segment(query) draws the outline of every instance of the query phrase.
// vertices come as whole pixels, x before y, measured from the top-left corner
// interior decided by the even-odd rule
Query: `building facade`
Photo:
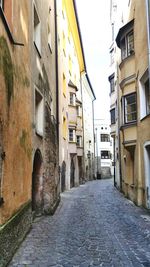
[[[32,166],[32,146],[31,109],[32,105],[31,100],[32,95],[31,84],[30,46],[30,33],[27,31],[30,26],[30,3],[21,1],[15,3],[12,1],[1,1],[0,12],[0,242],[1,246],[0,255],[0,265],[4,267],[12,255],[18,244],[18,241],[23,239],[31,224],[31,188]],[[17,16],[18,20],[15,19]]]
[[[83,74],[81,80],[82,92],[83,112],[83,126],[84,130],[83,135],[84,135],[83,140],[84,138],[84,179],[87,180],[92,180],[96,178],[96,174],[95,157],[95,153],[94,134],[94,102],[96,98],[92,87],[91,83],[87,74]]]
[[[112,139],[110,135],[110,128],[109,123],[104,120],[100,119],[96,119],[94,120],[95,134],[95,141],[96,161],[96,167],[98,175],[97,179],[98,178],[109,178],[114,174],[113,161],[113,144]]]
[[[46,0],[44,6],[42,5],[42,1],[36,1],[32,2],[30,7],[32,20],[31,45],[31,51],[32,55],[31,59],[32,91],[32,128],[33,154],[32,164],[33,168],[32,177],[32,210],[36,213],[52,213],[59,198],[59,183],[58,160],[58,153],[57,118],[57,104],[56,63],[55,33],[55,8],[54,1],[50,1]]]
[[[128,4],[127,10],[128,16],[123,26],[119,29],[116,38],[116,42],[119,49],[120,56],[117,61],[118,67],[118,72],[117,83],[119,84],[117,97],[119,114],[118,118],[119,122],[118,130],[120,141],[119,153],[118,155],[120,162],[120,187],[126,196],[138,205],[142,205],[149,208],[149,190],[150,168],[149,139],[150,141],[149,106],[150,101],[149,94],[149,40],[149,1],[137,1],[131,0]]]
[[[0,96],[1,105],[0,112],[0,217],[0,241],[1,245],[0,256],[0,266],[5,266],[31,226],[34,215],[49,214],[53,213],[59,201],[59,195],[60,187],[59,183],[58,152],[58,140],[56,118],[57,118],[56,69],[55,28],[55,10],[54,1],[45,1],[44,7],[41,1],[16,1],[6,0],[1,2],[0,11],[0,85],[1,83]]]
[[[127,0],[123,1],[123,3],[117,0],[111,0],[110,3],[110,13],[111,35],[111,39],[109,52],[110,56],[109,75],[108,80],[110,84],[110,109],[111,131],[111,136],[113,140],[113,148],[114,170],[114,185],[119,189],[121,189],[122,184],[120,183],[121,175],[120,154],[120,110],[118,106],[119,104],[119,82],[118,78],[119,72],[118,60],[119,62],[120,51],[115,41],[116,36],[118,32],[118,29],[123,26],[123,25],[127,19],[128,13],[128,5],[129,1]]]
[[[84,143],[83,138],[83,109],[81,85],[81,78],[82,74],[86,71],[84,57],[77,13],[75,1],[70,0],[68,1],[63,0],[57,1],[58,33],[58,57],[59,89],[59,143],[60,147],[59,154],[59,161],[61,172],[61,191],[63,191],[77,185],[82,182],[84,175],[84,170],[83,147]]]

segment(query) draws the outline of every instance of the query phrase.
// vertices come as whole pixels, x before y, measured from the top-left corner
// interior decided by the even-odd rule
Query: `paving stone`
[[[98,266],[107,267],[150,267],[150,215],[146,210],[135,206],[132,202],[127,199],[118,191],[113,186],[113,181],[109,179],[107,180],[100,180],[88,182],[82,186],[70,190],[61,194],[61,202],[57,210],[53,216],[42,217],[34,221],[32,229],[14,256],[8,267],[42,267],[94,267]]]

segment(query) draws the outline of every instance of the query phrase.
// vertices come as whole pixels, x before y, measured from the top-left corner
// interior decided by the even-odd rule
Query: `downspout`
[[[148,44],[148,66],[149,78],[149,82],[150,80],[150,0],[146,0],[146,8],[147,22],[147,30]],[[150,84],[149,86],[149,92],[150,90]]]
[[[120,90],[118,82],[117,83],[117,98],[118,102],[117,100],[118,112],[118,140],[119,138],[118,142],[119,140],[118,144],[119,148],[118,146],[119,160],[119,168],[120,184],[120,190],[122,193],[122,164],[121,153],[122,155],[121,150],[121,145],[120,126],[121,126],[120,123],[120,114],[123,114],[120,111],[120,103],[119,90]],[[117,82],[119,79],[119,67],[117,62]]]
[[[59,144],[59,93],[58,86],[59,88],[58,77],[58,48],[57,33],[58,35],[57,26],[57,1],[58,0],[54,1],[55,9],[55,62],[56,78],[56,112],[57,126],[57,130],[58,146]]]
[[[115,145],[116,141],[115,143],[115,136],[113,139],[113,149],[114,163],[114,185],[116,188],[116,156],[115,149],[116,143]]]
[[[93,138],[94,152],[94,163],[93,161],[94,165],[94,179],[96,179],[96,176],[95,173],[96,175],[95,170],[95,134],[94,127],[95,129],[94,122],[94,117],[95,119],[94,112],[94,101],[96,100],[95,97],[92,101],[92,105],[93,117]]]
[[[84,75],[84,73],[82,72],[80,72],[80,80],[81,92],[82,106],[82,120],[83,134],[83,167],[84,171],[83,172],[82,183],[86,182],[85,181],[85,153],[84,146],[85,148],[84,143],[84,132],[85,134],[84,127],[84,121],[83,106],[83,95],[82,80],[82,75]]]
[[[54,7],[55,11],[54,9],[55,21],[55,63],[56,79],[56,112],[57,128],[57,137],[58,153],[58,166],[59,164],[59,90],[58,73],[58,40],[57,36],[58,32],[57,25],[57,0],[55,0],[54,3]],[[59,175],[59,179],[58,183],[59,189],[60,187],[60,165],[59,167],[59,171],[58,169]]]

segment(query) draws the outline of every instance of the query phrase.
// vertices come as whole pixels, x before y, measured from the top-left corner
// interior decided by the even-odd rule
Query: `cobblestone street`
[[[90,266],[119,267],[125,266],[130,267],[150,266],[150,215],[143,209],[137,207],[128,200],[113,187],[113,181],[109,179],[107,180],[100,180],[89,182],[62,194],[61,198],[61,202],[54,216],[40,217],[35,220],[31,231],[26,238],[17,252],[9,266],[36,266],[45,267],[49,266],[62,267],[86,267]]]

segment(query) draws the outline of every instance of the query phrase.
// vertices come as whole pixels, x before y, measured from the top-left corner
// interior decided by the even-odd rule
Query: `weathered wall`
[[[55,34],[54,1],[46,1],[43,7],[42,0],[38,1],[35,1],[35,6],[38,13],[41,24],[41,53],[40,56],[33,41],[33,32],[32,35],[32,44],[31,42],[32,56],[31,60],[32,68],[32,97],[33,109],[32,114],[33,136],[33,161],[34,159],[35,152],[38,148],[41,152],[43,163],[42,188],[42,205],[41,209],[43,213],[51,213],[56,204],[59,199],[59,184],[58,161],[58,143],[56,119],[56,83],[55,50]],[[36,131],[35,110],[35,85],[37,89],[38,89],[42,96],[44,101],[44,115],[43,135],[39,136]],[[50,28],[51,34],[51,50],[48,44],[48,27]],[[33,11],[33,6],[31,5],[32,13]]]
[[[29,26],[28,20],[29,16],[29,8],[28,4],[21,0],[13,6],[13,15],[17,17],[21,21],[18,25],[18,20],[14,20],[12,33],[15,40],[24,44],[24,46],[16,46],[11,43],[9,39],[5,27],[0,17],[0,95],[0,110],[1,136],[2,140],[0,141],[3,153],[2,167],[3,169],[0,174],[1,178],[1,196],[4,200],[4,204],[0,208],[0,224],[4,223],[25,203],[30,199],[31,191],[31,180],[32,168],[31,163],[32,155],[31,132],[31,85],[30,62],[29,34],[26,32]]]

